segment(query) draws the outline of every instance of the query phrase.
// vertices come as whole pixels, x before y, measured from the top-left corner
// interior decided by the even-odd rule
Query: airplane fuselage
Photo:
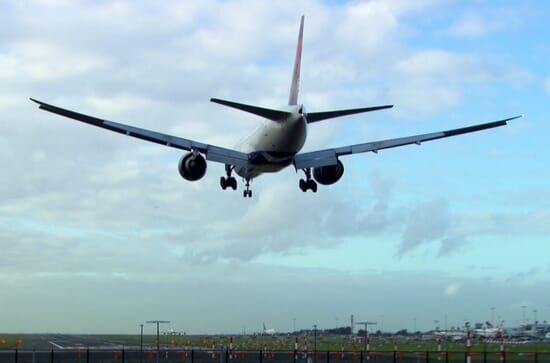
[[[293,157],[301,150],[305,143],[307,135],[307,123],[305,117],[302,112],[304,107],[300,105],[298,106],[289,106],[290,116],[282,120],[275,122],[271,120],[267,120],[248,136],[241,141],[237,146],[237,150],[244,152],[249,154],[249,165],[245,167],[236,168],[235,171],[238,175],[246,179],[252,179],[263,173],[276,172],[288,166],[292,163]]]

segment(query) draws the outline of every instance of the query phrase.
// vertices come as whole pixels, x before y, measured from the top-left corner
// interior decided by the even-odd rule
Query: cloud
[[[358,316],[361,307],[367,307],[376,314],[383,313],[385,317],[385,330],[394,331],[412,326],[415,316],[418,330],[432,330],[434,317],[448,316],[448,326],[461,324],[465,321],[485,321],[488,313],[486,309],[477,310],[464,306],[464,301],[485,300],[490,307],[495,301],[510,301],[498,307],[498,313],[508,324],[521,317],[520,303],[527,296],[529,306],[538,301],[544,301],[545,293],[540,287],[547,279],[536,285],[530,285],[474,279],[456,279],[443,272],[436,275],[432,272],[421,273],[413,271],[353,274],[326,269],[289,268],[256,264],[219,264],[214,271],[212,266],[185,266],[172,259],[168,259],[159,264],[150,261],[149,270],[134,278],[121,273],[77,273],[73,274],[43,273],[28,274],[23,277],[0,273],[0,286],[11,292],[3,297],[3,329],[20,332],[53,331],[68,333],[130,333],[136,331],[136,323],[144,320],[143,316],[161,316],[172,321],[172,326],[193,333],[220,333],[235,334],[244,323],[249,331],[260,331],[263,320],[278,331],[288,331],[292,325],[288,310],[297,316],[296,327],[307,327],[317,323],[320,328],[334,327],[334,315],[347,318],[352,311]],[[187,314],[183,317],[181,311],[208,312],[208,319],[202,314]],[[406,296],[408,309],[403,309],[402,301]],[[28,319],[22,319],[18,311],[24,311]],[[311,305],[311,296],[315,296],[317,303]],[[82,299],[79,304],[74,304],[75,297]],[[224,303],[220,303],[219,296],[224,296]],[[319,281],[323,282],[323,288],[319,290]],[[236,303],[242,309],[234,309]],[[442,295],[450,298],[442,300]]]
[[[402,255],[415,249],[422,245],[428,244],[443,238],[447,235],[451,222],[451,218],[448,203],[443,200],[434,200],[417,205],[411,213],[407,217],[405,229],[403,235],[402,242],[399,248],[398,255]]]
[[[550,77],[547,77],[544,82],[544,88],[546,92],[550,94]]]
[[[297,193],[294,186],[287,183],[273,185],[268,190],[264,190],[257,203],[247,210],[238,220],[228,223],[220,222],[220,231],[215,244],[200,244],[188,249],[187,257],[202,262],[218,258],[248,261],[264,254],[298,254],[309,247],[322,249],[334,247],[349,237],[366,235],[371,236],[384,233],[398,222],[390,208],[391,182],[385,183],[387,179],[374,172],[368,179],[371,192],[370,199],[365,202],[366,210],[362,210],[354,203],[342,200],[334,195],[319,198]],[[290,210],[289,205],[293,206]]]
[[[458,37],[468,37],[468,38],[489,36],[489,34],[504,31],[509,31],[516,28],[521,25],[522,21],[521,10],[512,8],[499,8],[495,9],[476,9],[476,11],[469,11],[464,13],[449,27],[448,32],[450,35]]]
[[[391,99],[399,99],[405,114],[412,114],[415,120],[419,116],[428,116],[443,110],[452,109],[463,102],[463,88],[471,84],[491,83],[515,86],[530,83],[534,78],[530,72],[520,67],[503,63],[501,60],[475,54],[461,53],[438,49],[426,49],[407,53],[395,61],[393,69],[402,80],[400,86],[390,90]]]
[[[458,236],[452,236],[454,237],[449,237],[442,240],[440,246],[438,254],[438,257],[442,257],[446,255],[448,255],[455,252],[456,251],[462,246],[468,242],[462,237]]]
[[[454,283],[447,286],[444,291],[444,295],[447,297],[451,297],[456,295],[458,292],[460,288],[460,285],[456,283]]]
[[[537,277],[539,277],[543,271],[540,267],[533,267],[528,269],[517,272],[511,275],[507,278],[507,281],[510,282],[514,281],[520,283],[535,283]]]

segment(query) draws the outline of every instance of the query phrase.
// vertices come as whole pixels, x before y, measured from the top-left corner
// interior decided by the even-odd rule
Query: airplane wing
[[[469,133],[506,125],[509,121],[523,116],[516,116],[507,119],[455,129],[400,138],[390,139],[359,144],[298,154],[294,158],[294,164],[296,169],[312,168],[332,165],[336,165],[340,156],[368,152],[372,152],[376,153],[380,150],[413,144],[419,145],[423,142]]]
[[[31,98],[32,101],[39,104],[39,108],[53,113],[108,130],[147,141],[175,148],[189,151],[196,150],[204,154],[207,160],[243,167],[247,166],[248,162],[248,154],[225,148],[206,144],[192,140],[178,137],[111,121],[101,119],[51,105]]]

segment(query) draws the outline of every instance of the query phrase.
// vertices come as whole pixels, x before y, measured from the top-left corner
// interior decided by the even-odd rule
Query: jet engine
[[[189,153],[181,157],[179,162],[178,169],[181,176],[185,179],[189,181],[195,181],[201,179],[205,175],[207,166],[205,158],[200,154]]]
[[[336,183],[342,176],[344,172],[344,167],[341,161],[339,159],[337,165],[332,165],[314,168],[313,172],[313,176],[315,180],[319,183],[323,185],[330,185]]]

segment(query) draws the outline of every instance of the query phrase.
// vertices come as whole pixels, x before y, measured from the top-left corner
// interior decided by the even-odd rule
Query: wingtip
[[[508,119],[507,121],[509,121],[521,118],[525,115],[521,114],[516,116],[515,116]]]

